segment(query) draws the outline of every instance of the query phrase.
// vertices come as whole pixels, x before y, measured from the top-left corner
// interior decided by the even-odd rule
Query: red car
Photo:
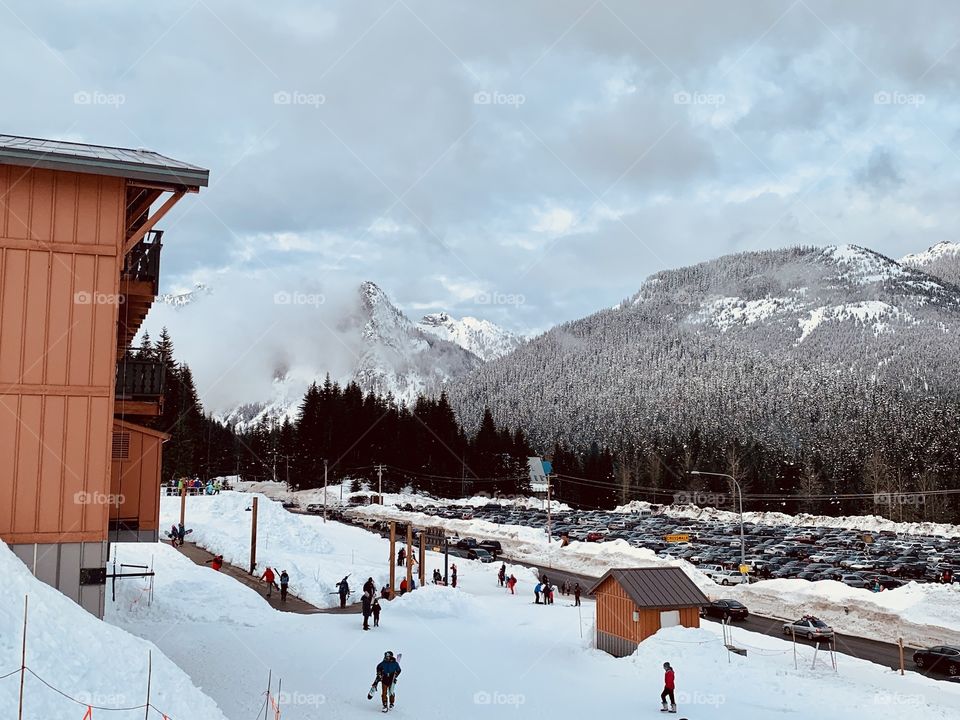
[[[587,534],[586,539],[587,542],[599,542],[604,539],[604,535],[599,532],[591,532]]]

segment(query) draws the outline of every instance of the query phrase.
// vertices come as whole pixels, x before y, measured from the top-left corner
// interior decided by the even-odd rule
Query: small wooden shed
[[[641,568],[611,569],[590,589],[589,594],[596,598],[596,647],[617,657],[621,657],[632,654],[640,642],[665,627],[680,626],[698,628],[700,607],[710,603],[708,599],[682,569],[674,567],[657,568]]]

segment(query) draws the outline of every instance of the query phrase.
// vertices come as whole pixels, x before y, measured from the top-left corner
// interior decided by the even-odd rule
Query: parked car
[[[500,542],[496,540],[484,540],[479,543],[479,548],[486,550],[496,558],[502,554],[502,547]]]
[[[701,608],[700,616],[705,618],[710,617],[716,617],[725,620],[745,620],[749,615],[748,608],[736,600],[724,599],[719,599]]]
[[[283,501],[281,504],[283,509],[299,509],[299,504],[295,502],[291,501]]]
[[[783,626],[783,631],[785,635],[794,635],[806,638],[810,640],[825,638],[831,638],[835,635],[832,628],[821,620],[813,616],[804,616],[796,621],[785,623]]]
[[[306,512],[312,514],[321,514],[323,511],[323,505],[316,503],[310,503],[305,508]]]
[[[604,534],[596,531],[592,531],[587,534],[585,538],[587,542],[601,542],[604,538]]]
[[[713,577],[714,581],[721,585],[725,586],[749,583],[749,576],[745,574],[740,573],[739,570],[724,570]]]
[[[476,548],[480,545],[475,538],[467,538],[459,539],[456,543],[456,547],[463,549],[471,549]]]
[[[478,560],[484,563],[491,563],[495,561],[494,555],[482,548],[478,547],[476,548],[468,549],[466,552],[466,558],[474,560]]]
[[[936,646],[916,651],[912,660],[918,668],[942,673],[952,677],[960,675],[960,648],[952,646]]]

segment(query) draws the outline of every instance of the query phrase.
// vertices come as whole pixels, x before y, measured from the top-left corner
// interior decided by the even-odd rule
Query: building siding
[[[117,314],[124,218],[125,180],[117,178],[0,165],[0,313],[0,445],[7,454],[0,466],[0,536],[7,544],[104,541],[108,508],[101,504],[77,502],[77,493],[105,496],[109,491],[110,430],[113,412]]]
[[[637,608],[633,601],[613,577],[609,577],[594,592],[596,599],[596,617],[597,647],[618,656],[632,653],[638,643],[651,636],[660,630],[660,608]],[[685,627],[699,628],[699,607],[679,608],[680,624]],[[638,612],[638,622],[633,620],[633,612]],[[632,647],[627,652],[621,652],[626,648]],[[620,639],[615,642],[612,638]]]

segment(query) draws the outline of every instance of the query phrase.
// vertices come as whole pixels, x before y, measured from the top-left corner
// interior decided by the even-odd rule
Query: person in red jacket
[[[267,588],[266,597],[271,597],[273,588],[275,584],[275,575],[273,570],[268,566],[265,571],[261,577],[261,579],[267,583]]]
[[[674,693],[675,687],[675,678],[674,671],[669,662],[664,662],[663,667],[665,672],[664,681],[664,689],[661,695],[662,706],[660,711],[665,712],[677,713],[677,711]],[[670,706],[668,709],[667,700],[668,696],[670,701]]]

